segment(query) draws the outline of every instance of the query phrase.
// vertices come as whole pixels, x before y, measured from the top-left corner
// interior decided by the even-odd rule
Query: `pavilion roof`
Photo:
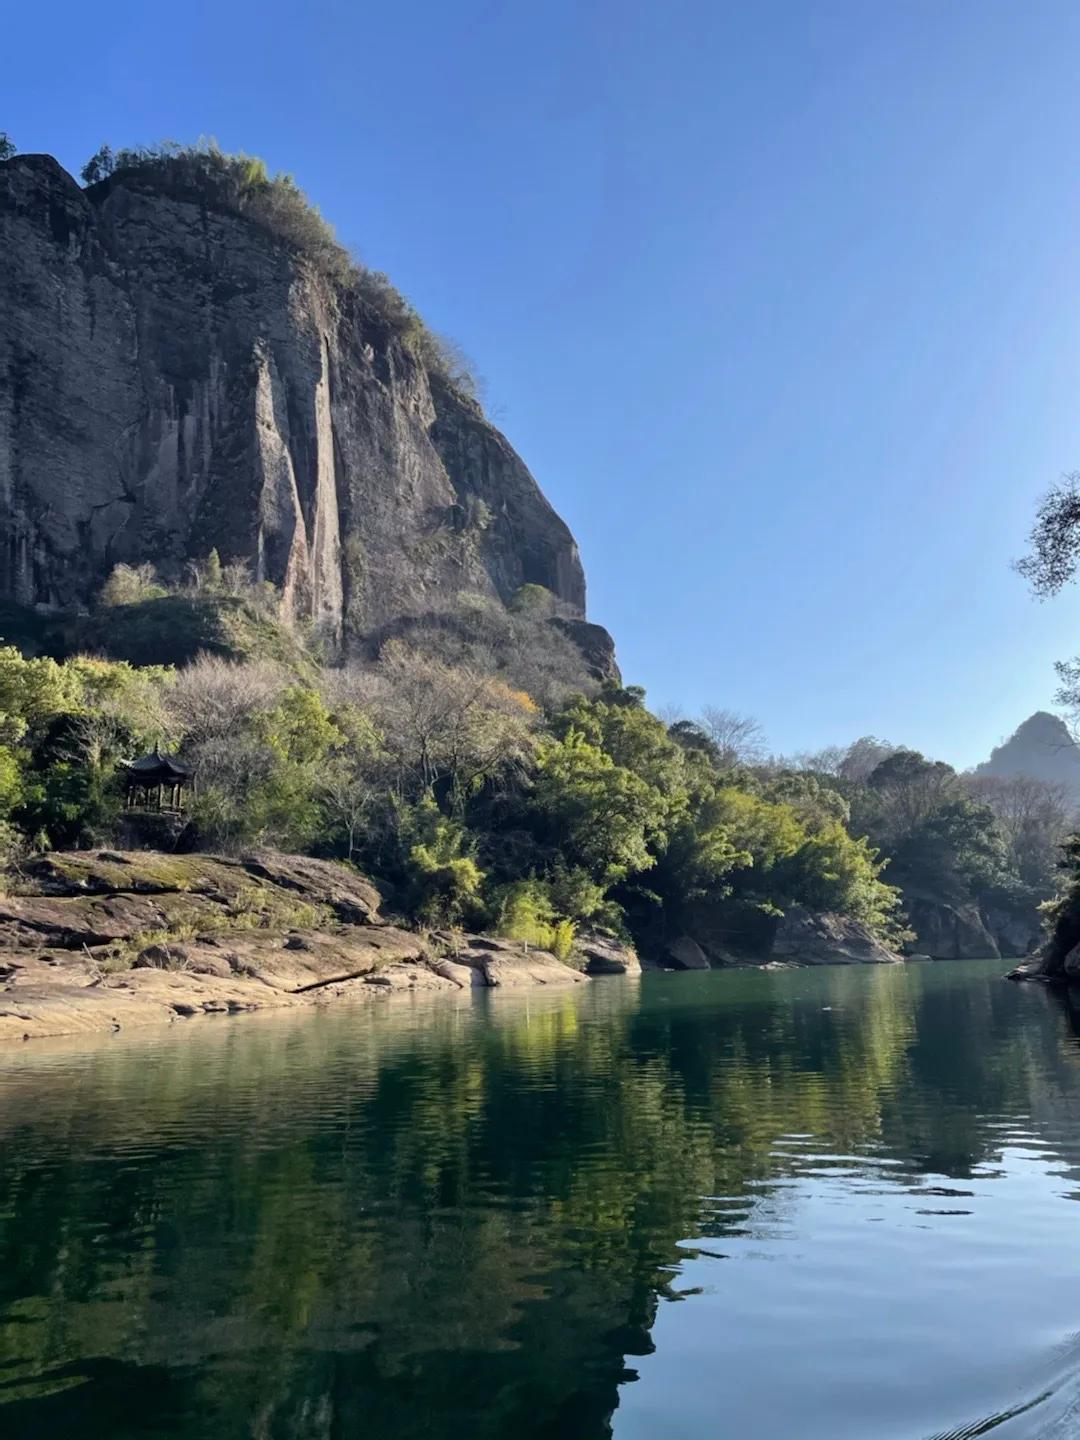
[[[131,779],[148,783],[163,781],[179,782],[190,778],[193,773],[192,768],[182,764],[173,757],[162,753],[156,746],[153,752],[132,761],[121,761],[121,767]]]

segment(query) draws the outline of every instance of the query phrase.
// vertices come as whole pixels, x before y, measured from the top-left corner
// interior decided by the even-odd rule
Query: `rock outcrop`
[[[992,906],[981,907],[973,902],[950,901],[922,892],[907,891],[904,898],[908,919],[915,936],[910,947],[913,952],[925,954],[937,960],[995,958],[1021,958],[1034,951],[1041,939],[1040,916],[1034,906],[1016,912]]]
[[[608,934],[593,932],[587,932],[577,937],[574,949],[583,962],[585,973],[589,975],[613,975],[640,974],[642,969],[640,959],[633,948]]]
[[[1040,980],[1051,984],[1075,986],[1080,983],[1080,898],[1074,886],[1056,906],[1052,924],[1045,942],[1010,973],[1009,978],[1017,980]]]
[[[0,597],[25,605],[76,608],[86,604],[116,562],[154,562],[166,578],[179,578],[187,561],[217,548],[223,560],[241,559],[281,590],[285,611],[357,640],[469,591],[507,601],[525,583],[547,587],[568,617],[584,617],[585,582],[574,540],[512,448],[472,400],[435,375],[360,292],[318,270],[285,241],[206,196],[133,169],[85,190],[49,156],[25,155],[0,163],[0,568]],[[582,631],[596,670],[607,664],[601,634]]]
[[[838,915],[813,913],[798,906],[791,906],[779,922],[772,943],[769,960],[790,962],[798,965],[899,963],[901,957],[889,949],[860,921]]]
[[[206,1014],[317,1004],[345,998],[368,999],[385,993],[581,984],[586,975],[548,953],[503,940],[473,937],[455,941],[453,954],[381,919],[376,888],[349,868],[306,857],[264,853],[235,857],[103,851],[55,854],[27,867],[25,893],[0,900],[0,1040],[129,1028]]]
[[[911,949],[937,959],[971,959],[1000,957],[1001,951],[978,906],[972,903],[950,903],[934,897],[905,893],[905,905],[910,925],[915,934]]]
[[[711,968],[709,959],[702,947],[694,938],[688,935],[681,935],[668,942],[664,950],[663,960],[666,966],[681,970],[707,970]]]
[[[657,948],[654,962],[667,969],[694,970],[731,967],[790,966],[867,963],[894,963],[902,958],[882,943],[865,924],[845,916],[814,912],[792,904],[783,916],[746,917],[736,932],[721,908],[702,900],[686,911],[687,930]]]
[[[987,907],[982,912],[983,923],[994,938],[998,954],[1005,958],[1020,958],[1033,953],[1044,939],[1042,917],[1034,907],[1026,912],[1014,913],[993,907]]]

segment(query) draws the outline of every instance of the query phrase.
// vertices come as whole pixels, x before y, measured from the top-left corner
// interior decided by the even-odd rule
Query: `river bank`
[[[355,871],[327,861],[269,853],[233,857],[102,851],[59,853],[26,866],[16,894],[0,900],[0,1041],[170,1024],[200,1016],[370,1000],[396,993],[580,985],[592,974],[628,973],[640,968],[633,952],[595,936],[581,941],[578,968],[518,942],[489,937],[414,933],[381,918],[379,891]]]
[[[232,856],[102,850],[52,853],[25,863],[0,906],[0,1042],[169,1024],[207,1014],[225,1014],[372,1000],[392,994],[579,985],[596,975],[638,974],[642,967],[634,950],[605,934],[578,934],[568,963],[516,940],[448,931],[421,932],[383,917],[379,890],[357,870],[339,863],[267,850]],[[687,933],[670,940],[648,959],[653,968],[687,970],[900,964],[904,958],[886,947],[861,922],[791,906],[757,954],[731,954],[703,927],[706,949]]]

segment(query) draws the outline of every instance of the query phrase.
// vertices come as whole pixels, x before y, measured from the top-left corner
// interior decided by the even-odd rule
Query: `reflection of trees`
[[[962,1173],[993,1155],[999,1134],[986,1121],[1062,1094],[1075,1062],[1056,1012],[1035,1002],[1017,1025],[1017,990],[944,966],[767,975],[649,977],[641,1005],[632,982],[469,1004],[273,1017],[82,1049],[11,1052],[0,1059],[0,1427],[5,1435],[240,1437],[603,1435],[627,1354],[645,1352],[658,1295],[668,1291],[680,1241],[741,1224],[772,1186],[822,1155],[882,1155],[910,1170]]]

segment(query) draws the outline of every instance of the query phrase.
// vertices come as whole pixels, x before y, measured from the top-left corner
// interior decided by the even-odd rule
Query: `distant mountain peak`
[[[1043,710],[1035,712],[1018,726],[1010,740],[1022,737],[1047,738],[1076,747],[1067,726],[1061,718]]]
[[[1039,710],[1023,721],[1008,740],[994,748],[989,759],[975,768],[975,774],[1007,777],[1022,775],[1066,786],[1072,798],[1080,802],[1080,749],[1061,717]]]

